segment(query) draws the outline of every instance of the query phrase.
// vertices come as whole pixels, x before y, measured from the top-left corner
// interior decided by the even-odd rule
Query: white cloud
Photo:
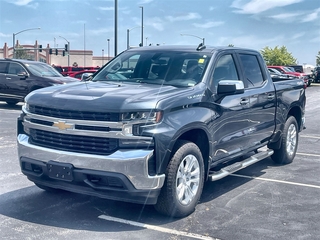
[[[153,0],[141,0],[141,1],[137,3],[139,4],[145,4],[155,1]]]
[[[239,9],[235,11],[235,12],[243,14],[255,14],[263,12],[277,7],[281,7],[289,5],[300,2],[304,1],[302,0],[252,0],[248,2],[249,1],[243,0],[235,0],[231,5],[231,7]]]
[[[7,0],[7,2],[11,3],[18,6],[25,6],[30,8],[37,9],[39,5],[39,3],[37,2],[32,2],[35,0]]]
[[[155,18],[151,18],[146,21],[145,20],[144,26],[150,26],[159,31],[163,31],[164,29],[164,24],[162,20],[160,18],[156,17]]]
[[[111,11],[112,10],[113,12],[114,8],[115,7],[98,7],[99,10],[106,11]]]
[[[24,6],[29,4],[30,3],[34,1],[35,0],[7,0],[7,2],[20,6]]]
[[[12,35],[10,34],[5,34],[0,32],[0,37],[12,37]]]
[[[307,33],[303,32],[299,32],[301,33],[298,33],[294,35],[291,37],[289,38],[293,39],[297,39],[302,37]]]
[[[297,17],[304,15],[306,14],[304,13],[281,13],[283,14],[279,14],[270,16],[269,17],[279,21],[286,22],[290,22],[297,21]]]
[[[187,15],[175,16],[166,16],[166,19],[170,21],[170,22],[181,21],[191,20],[195,19],[199,19],[202,17],[197,13],[188,13]]]
[[[104,33],[113,32],[113,31],[110,27],[109,29],[107,28],[102,28],[98,29],[92,29],[88,30],[88,34],[91,35],[96,35],[100,36],[104,34]]]
[[[275,45],[279,45],[279,43],[283,42],[284,37],[280,35],[272,38],[261,38],[255,35],[243,35],[235,37],[229,38],[224,37],[220,39],[218,39],[218,45],[224,45],[232,44],[236,47],[241,47],[250,48],[258,50],[266,46]]]
[[[310,42],[315,43],[319,43],[320,41],[320,35],[318,36],[311,39],[310,38]]]
[[[198,28],[202,28],[206,29],[216,27],[224,24],[224,22],[223,21],[220,21],[216,22],[210,22],[198,24],[198,23],[191,24],[194,26]]]
[[[303,22],[310,22],[315,20],[319,18],[318,14],[320,13],[320,8],[317,9],[313,12],[310,14],[306,16],[307,17],[303,19]]]

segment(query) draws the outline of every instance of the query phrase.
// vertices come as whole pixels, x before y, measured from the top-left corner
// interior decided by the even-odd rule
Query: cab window
[[[264,81],[262,73],[258,59],[256,55],[246,54],[239,54],[242,65],[246,79],[248,83],[248,86],[249,88],[258,87],[262,85]]]
[[[216,90],[218,83],[222,80],[239,80],[239,76],[237,72],[234,60],[232,55],[230,54],[225,55],[221,56],[215,66],[212,79],[213,84],[213,88]]]

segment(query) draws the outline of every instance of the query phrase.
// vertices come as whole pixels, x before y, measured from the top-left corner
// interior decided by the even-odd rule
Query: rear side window
[[[26,74],[26,71],[20,64],[16,63],[10,63],[8,70],[8,74],[16,75],[21,74]]]
[[[0,73],[6,73],[6,71],[8,63],[3,61],[1,61],[0,64]]]
[[[244,71],[245,76],[248,83],[248,87],[250,88],[254,87],[258,87],[262,85],[264,81],[262,73],[257,56],[256,55],[244,54],[239,54],[242,64]]]

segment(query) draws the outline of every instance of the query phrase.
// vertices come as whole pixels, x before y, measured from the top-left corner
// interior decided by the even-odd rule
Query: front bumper
[[[153,156],[153,150],[138,150],[140,149],[119,150],[112,154],[107,156],[77,153],[57,150],[31,145],[28,141],[29,137],[24,134],[19,134],[17,138],[19,160],[22,171],[33,182],[47,186],[90,195],[111,199],[142,203],[152,204],[156,203],[157,197],[164,182],[165,175],[160,175],[150,176],[148,173],[148,162]],[[60,164],[70,164],[72,167],[72,173],[74,177],[72,181],[68,181],[61,179],[56,179],[49,176],[47,166],[49,161],[54,161]],[[112,180],[117,179],[118,183],[111,185]]]

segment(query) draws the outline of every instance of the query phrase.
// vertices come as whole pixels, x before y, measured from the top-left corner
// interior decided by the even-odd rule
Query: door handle
[[[11,78],[10,77],[6,77],[6,80],[10,80]]]
[[[249,104],[249,99],[243,98],[245,99],[241,99],[240,104],[243,105]]]

